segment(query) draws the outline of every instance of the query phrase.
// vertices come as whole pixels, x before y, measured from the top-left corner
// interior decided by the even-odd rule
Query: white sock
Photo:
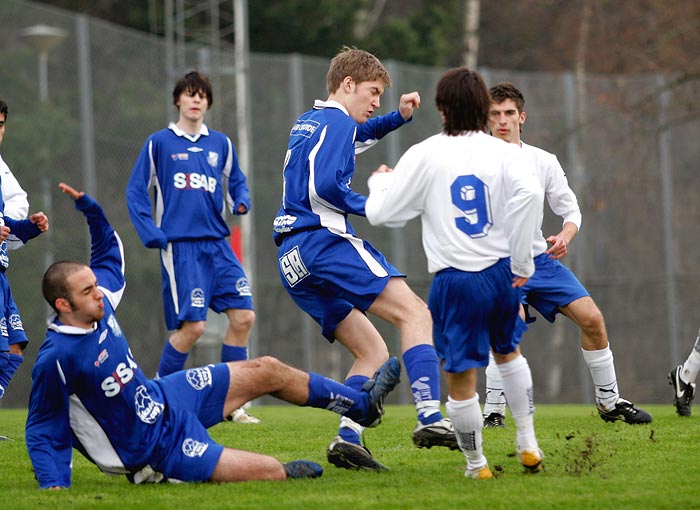
[[[696,340],[693,349],[685,362],[681,371],[681,379],[687,383],[694,383],[700,370],[700,331]]]
[[[448,396],[448,400],[446,404],[447,413],[450,418],[455,429],[457,439],[461,449],[465,455],[467,462],[467,469],[475,470],[487,465],[487,460],[483,453],[483,442],[482,433],[483,419],[480,411],[479,396],[477,393],[475,396],[469,399],[461,401],[455,400]]]
[[[614,409],[615,404],[619,398],[619,394],[612,352],[608,345],[605,349],[590,351],[582,350],[583,357],[589,368],[595,388],[595,397],[597,405],[607,411]]]
[[[486,386],[485,401],[483,413],[484,417],[486,417],[493,413],[496,413],[505,416],[506,406],[506,401],[505,394],[503,390],[502,379],[493,354],[490,350],[489,353],[489,363],[485,371],[486,379]]]
[[[517,430],[516,442],[518,451],[539,449],[534,428],[534,414],[535,410],[533,392],[533,383],[530,369],[525,357],[520,355],[511,361],[498,365],[499,370],[502,378],[503,386],[511,414],[516,424]]]

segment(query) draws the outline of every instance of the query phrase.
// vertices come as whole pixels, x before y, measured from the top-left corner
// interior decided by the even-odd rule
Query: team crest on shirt
[[[219,154],[213,151],[209,151],[207,156],[207,160],[208,164],[212,167],[217,167],[218,164]]]
[[[209,444],[200,442],[191,438],[186,438],[183,442],[182,446],[182,450],[185,455],[192,458],[197,457],[202,457],[202,456],[208,448]]]
[[[240,296],[253,296],[248,282],[246,278],[242,276],[236,283],[236,289]]]
[[[200,288],[194,288],[191,293],[191,306],[200,308],[204,307],[204,291]]]
[[[208,367],[201,367],[197,368],[191,369],[186,372],[186,378],[189,383],[194,389],[198,390],[202,390],[208,386],[212,386],[212,382],[213,380],[211,372]]]
[[[23,325],[20,317],[19,314],[11,314],[9,318],[9,320],[10,328],[14,330],[22,330],[23,332]]]
[[[94,362],[95,367],[99,367],[101,365],[109,358],[109,354],[106,348],[102,350],[98,356],[98,359]]]
[[[142,385],[137,388],[134,398],[135,402],[135,410],[137,415],[141,421],[147,424],[154,424],[164,410],[164,404],[154,401],[148,393],[146,386]]]
[[[0,321],[0,335],[7,337],[8,336],[7,323],[6,319],[4,316]]]
[[[122,332],[120,327],[117,321],[115,316],[112,314],[108,317],[107,323],[108,325],[112,331],[113,334],[118,337],[122,336]]]

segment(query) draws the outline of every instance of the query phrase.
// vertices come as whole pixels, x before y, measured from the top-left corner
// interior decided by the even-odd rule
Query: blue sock
[[[2,399],[12,377],[23,361],[23,356],[11,353],[2,353],[5,354],[2,356],[5,361],[0,369],[0,388],[0,397]]]
[[[178,371],[183,370],[185,362],[188,356],[188,353],[182,353],[176,350],[168,340],[165,344],[160,361],[157,374],[157,377],[161,378]]]
[[[444,418],[439,408],[440,396],[440,380],[438,360],[433,345],[419,344],[406,351],[403,355],[404,366],[408,375],[414,400],[418,411],[418,419],[424,425],[436,422]]]
[[[233,346],[225,344],[222,344],[221,355],[221,362],[238,361],[244,361],[248,359],[248,348],[244,346]]]
[[[361,438],[359,433],[355,430],[348,427],[342,426],[342,419],[340,428],[339,426],[338,435],[344,440],[356,444],[361,444]],[[344,385],[359,391],[362,387],[369,379],[369,377],[361,375],[354,375],[346,379]],[[352,419],[349,415],[348,417]]]
[[[367,394],[359,391],[353,388],[315,373],[310,373],[309,386],[309,396],[308,401],[303,405],[317,408],[326,409],[348,417],[353,420],[360,419],[365,416],[368,410],[368,402]]]

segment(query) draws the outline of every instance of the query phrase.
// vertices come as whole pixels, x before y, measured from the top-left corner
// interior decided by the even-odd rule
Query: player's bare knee
[[[193,340],[195,341],[205,333],[206,323],[203,321],[197,321],[195,322],[184,322],[181,326],[178,332],[184,337],[188,340],[192,341]]]
[[[250,331],[255,323],[256,316],[254,310],[239,310],[237,314],[234,327],[239,330]]]

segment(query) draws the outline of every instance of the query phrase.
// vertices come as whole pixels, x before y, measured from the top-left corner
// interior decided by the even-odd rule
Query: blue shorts
[[[555,259],[550,258],[546,253],[535,257],[535,272],[522,289],[524,294],[523,303],[526,307],[527,322],[532,322],[536,319],[529,314],[528,306],[534,307],[546,320],[553,323],[560,307],[565,306],[578,299],[590,295],[572,271]]]
[[[334,332],[341,321],[355,308],[365,312],[384,289],[392,277],[405,277],[385,257],[368,242],[349,234],[336,234],[324,228],[299,233],[283,238],[278,251],[280,276],[283,285],[296,304],[320,324],[323,336],[331,342],[335,339]]]
[[[4,272],[0,272],[0,352],[4,352],[9,351],[9,345],[19,345],[23,350],[28,343],[28,338],[24,330],[20,315],[12,294],[8,280]]]
[[[163,428],[150,466],[156,471],[162,473],[168,478],[184,481],[207,481],[211,476],[225,447],[213,441],[209,435],[207,429],[223,420],[223,410],[229,387],[230,373],[227,365],[222,363],[176,372],[151,383],[157,385],[161,391],[168,411],[163,418]]]
[[[510,259],[502,259],[494,265],[480,272],[468,272],[451,269],[442,270],[436,274],[431,285],[428,303],[433,320],[433,331],[435,347],[439,358],[444,364],[444,371],[452,373],[460,373],[470,369],[488,365],[490,347],[499,354],[506,354],[514,351],[517,346],[514,332],[516,328],[526,328],[525,322],[517,320],[522,293],[520,289],[511,287],[513,276],[510,270]]]
[[[213,240],[182,241],[169,243],[167,250],[161,250],[163,297],[166,325],[169,330],[178,329],[182,321],[206,321],[208,307],[218,313],[230,309],[253,309],[252,293],[245,273],[226,239]]]

